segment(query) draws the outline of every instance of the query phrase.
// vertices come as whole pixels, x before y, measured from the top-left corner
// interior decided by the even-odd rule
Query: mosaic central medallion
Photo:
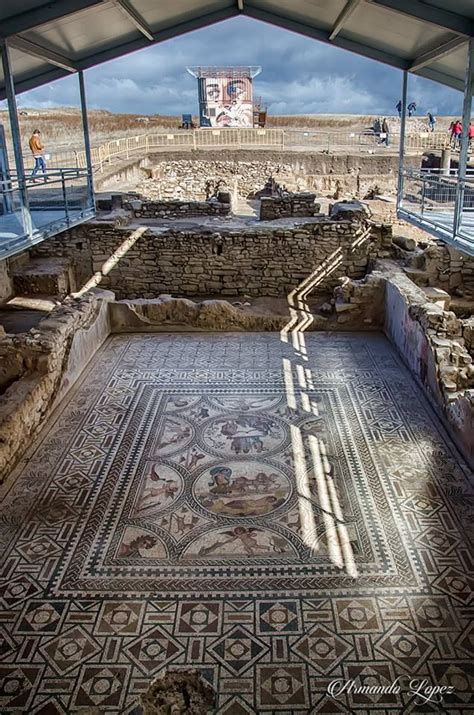
[[[284,425],[273,417],[263,413],[252,414],[244,413],[235,413],[212,420],[204,430],[203,435],[204,442],[210,449],[223,455],[238,456],[246,455],[253,456],[272,451],[281,447],[286,437]]]
[[[271,513],[283,505],[291,494],[290,482],[283,472],[275,467],[267,465],[261,462],[237,460],[209,468],[196,480],[193,491],[196,501],[205,509],[213,513],[236,517],[258,516]]]

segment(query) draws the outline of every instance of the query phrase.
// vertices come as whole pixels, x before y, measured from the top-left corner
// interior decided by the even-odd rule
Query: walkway
[[[469,537],[473,500],[467,472],[416,385],[384,337],[375,334],[301,335],[284,343],[276,334],[146,335],[113,336],[22,463],[4,499],[0,527],[1,576],[0,705],[1,713],[134,713],[138,695],[162,668],[197,667],[218,689],[219,713],[396,712],[416,710],[409,686],[411,679],[426,679],[430,684],[454,686],[442,704],[451,715],[472,709],[472,624]],[[358,685],[390,685],[399,677],[400,693],[327,695],[328,684],[335,679],[355,680]]]

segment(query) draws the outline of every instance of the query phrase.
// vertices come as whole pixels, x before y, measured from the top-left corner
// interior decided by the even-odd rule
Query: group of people
[[[428,125],[429,131],[434,132],[436,123],[436,118],[432,112],[427,112]],[[407,105],[408,117],[410,118],[416,113],[417,107],[416,102],[412,101]],[[399,100],[396,107],[399,117],[401,117],[402,113],[402,102],[403,101]]]
[[[417,102],[413,101],[407,105],[408,116],[411,117],[416,113],[417,107],[416,103]],[[401,117],[402,111],[402,102],[403,101],[399,100],[396,106],[396,108],[398,112],[399,117]]]
[[[450,145],[452,149],[460,148],[461,144],[462,130],[463,128],[461,120],[457,119],[451,123],[449,127],[450,141]],[[474,126],[470,123],[468,130],[469,150],[471,151],[474,140]]]
[[[378,139],[378,143],[384,145],[388,147],[390,143],[390,128],[386,117],[381,118],[376,118],[373,125],[373,130],[374,134]]]

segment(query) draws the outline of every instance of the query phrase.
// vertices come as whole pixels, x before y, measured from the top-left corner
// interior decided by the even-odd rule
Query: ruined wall
[[[117,175],[97,175],[96,184],[103,190],[118,190],[122,187],[130,189],[132,184],[151,200],[204,200],[206,196],[206,183],[223,181],[234,197],[252,198],[256,192],[262,189],[268,177],[272,175],[280,185],[284,185],[290,191],[313,191],[320,195],[333,195],[337,192],[363,197],[376,186],[383,193],[395,193],[398,168],[398,157],[362,154],[346,155],[327,155],[319,153],[273,150],[199,150],[197,151],[163,152],[152,154],[144,161],[131,160],[117,168]],[[419,168],[421,157],[407,157],[408,166]]]
[[[230,197],[228,202],[215,200],[203,201],[142,201],[138,199],[124,204],[124,207],[132,210],[135,218],[180,218],[190,216],[228,216],[231,210]]]
[[[0,303],[5,302],[12,296],[13,292],[13,288],[12,281],[8,266],[7,261],[0,261]]]
[[[0,336],[0,355],[2,359],[0,393],[0,484],[9,473],[15,463],[31,442],[31,438],[71,386],[110,332],[107,302],[112,296],[90,294],[78,300],[71,300],[55,309],[34,329],[22,334]],[[6,376],[3,368],[8,364],[10,372]]]
[[[284,296],[325,263],[324,274],[314,281],[313,292],[325,291],[337,285],[340,277],[360,278],[365,275],[368,266],[377,256],[388,255],[391,244],[391,227],[377,224],[364,225],[326,220],[286,229],[250,228],[243,230],[213,232],[207,229],[154,231],[116,226],[112,223],[89,222],[48,240],[33,250],[33,255],[54,256],[71,256],[78,286],[85,285],[94,275],[97,285],[115,291],[118,298],[153,298],[164,292],[187,296],[217,294],[224,296],[251,295]]]
[[[318,214],[320,210],[320,204],[315,203],[315,194],[305,192],[300,193],[291,193],[281,196],[265,196],[261,198],[259,220],[274,220],[286,217],[301,217],[314,216]]]
[[[444,310],[442,306],[428,301],[426,295],[403,274],[397,273],[387,280],[385,293],[386,313],[386,332],[399,351],[403,359],[425,389],[427,395],[448,422],[451,434],[470,464],[474,464],[474,371],[471,356],[465,346],[462,323],[453,312]]]
[[[450,292],[456,290],[465,291],[474,297],[474,257],[465,254],[448,245],[439,242],[435,245],[430,246],[412,261],[413,267],[421,273],[414,273],[414,279],[418,279],[420,283],[441,288]]]

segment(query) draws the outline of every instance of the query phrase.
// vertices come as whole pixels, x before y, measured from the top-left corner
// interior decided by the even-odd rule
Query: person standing
[[[407,110],[408,108],[408,116],[411,117],[416,111],[416,107],[417,109],[416,101],[415,103],[414,101],[409,104],[408,105]]]
[[[462,128],[462,123],[459,119],[455,121],[452,129],[453,147],[455,149],[460,146],[461,142]]]
[[[427,113],[428,121],[428,125],[431,132],[434,132],[436,120],[435,116],[430,112]]]
[[[382,123],[382,138],[383,136],[381,143],[385,143],[385,144],[388,148],[390,141],[389,135],[390,131],[390,130],[388,122],[386,118],[384,116]]]
[[[396,108],[398,112],[399,117],[401,118],[402,102],[403,101],[399,100],[396,106]]]
[[[45,148],[41,140],[41,134],[40,130],[36,129],[33,133],[29,141],[29,146],[33,156],[35,160],[35,165],[32,171],[31,176],[35,176],[41,170],[44,176],[46,173],[46,166],[43,153]],[[45,182],[47,177],[44,177]]]
[[[474,141],[474,127],[471,122],[469,126],[468,133],[468,148],[469,152],[471,152],[473,147]]]

